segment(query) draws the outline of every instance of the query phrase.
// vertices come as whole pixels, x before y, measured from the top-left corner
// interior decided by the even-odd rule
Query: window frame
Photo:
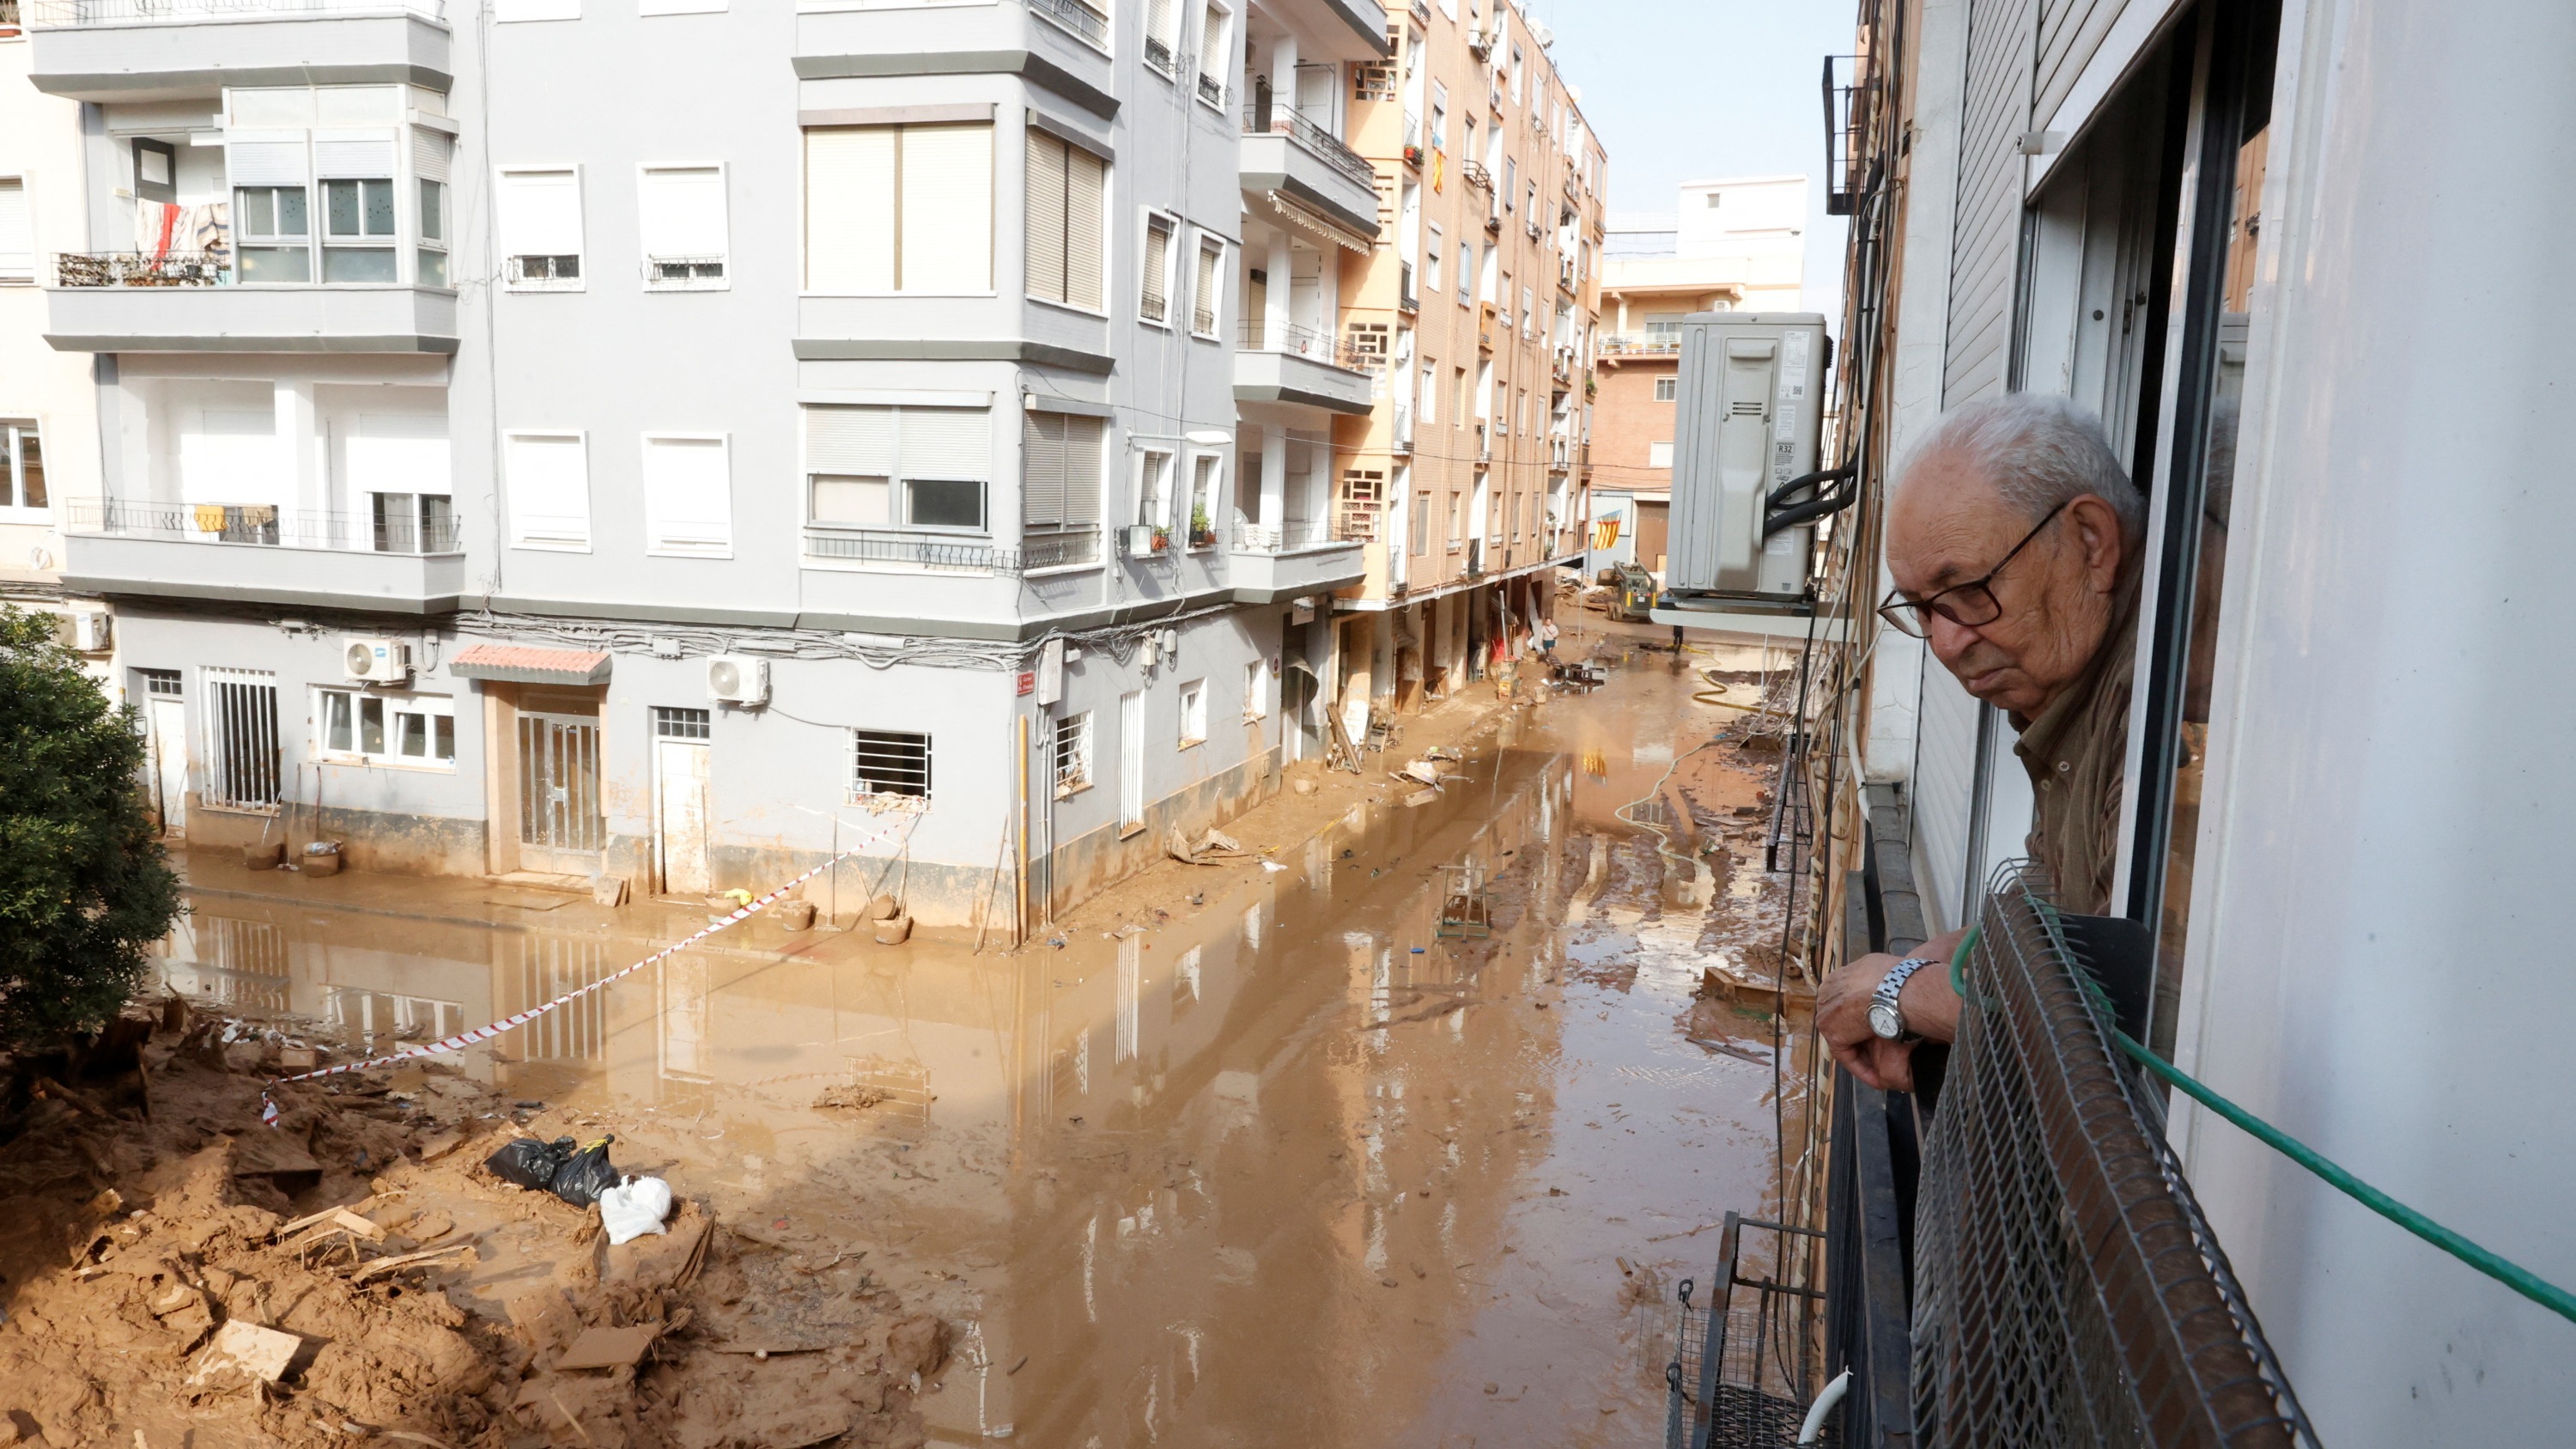
[[[508,193],[510,177],[566,173],[571,179],[579,247],[572,253],[513,253],[500,249],[499,217],[495,215],[495,238],[502,290],[513,293],[585,292],[590,271],[587,256],[588,237],[584,170],[580,162],[552,163],[494,164],[493,171],[495,198]],[[543,277],[528,277],[519,265],[524,259],[541,255],[551,258],[571,257],[575,265],[570,277],[551,274]]]
[[[1188,514],[1183,516],[1181,524],[1186,550],[1194,552],[1213,550],[1218,545],[1217,511],[1225,483],[1224,453],[1214,450],[1192,450],[1188,455],[1187,475],[1182,481],[1187,491]],[[1207,526],[1203,542],[1194,521],[1201,513],[1207,518]]]
[[[1229,242],[1203,227],[1197,228],[1196,245],[1191,257],[1195,268],[1192,277],[1192,315],[1189,335],[1196,340],[1222,342]],[[1207,281],[1211,296],[1203,299],[1197,295],[1201,278]]]
[[[721,432],[693,432],[654,429],[639,435],[639,463],[637,477],[643,495],[644,553],[651,557],[704,559],[729,559],[735,556],[730,434]],[[669,520],[656,518],[650,487],[645,487],[641,459],[649,456],[657,442],[692,444],[714,443],[723,464],[724,538],[720,541],[709,539],[692,544],[675,546],[666,534]]]
[[[595,517],[591,505],[587,431],[579,429],[503,428],[502,433],[502,483],[507,492],[507,519],[511,548],[551,552],[592,553],[595,536]],[[580,449],[583,500],[582,535],[579,540],[530,534],[523,525],[524,515],[519,511],[520,498],[512,474],[510,443],[516,439],[572,440]]]
[[[1146,207],[1141,213],[1138,281],[1139,285],[1137,320],[1143,324],[1169,332],[1178,330],[1174,318],[1176,269],[1183,223],[1177,214]],[[1166,228],[1163,266],[1159,292],[1149,291],[1147,285],[1153,227],[1159,220]],[[1149,295],[1158,296],[1162,307],[1160,318],[1147,314],[1145,303]]]
[[[28,244],[23,271],[0,270],[0,286],[35,285],[38,274],[38,249],[35,243],[37,233],[33,189],[29,183],[31,178],[21,172],[0,174],[0,185],[14,183],[19,199],[17,204],[20,211]]]
[[[638,205],[636,239],[641,288],[648,292],[721,291],[731,290],[731,203],[729,162],[719,161],[689,161],[637,162],[635,170]],[[700,259],[681,254],[659,256],[648,249],[642,205],[647,178],[655,174],[712,170],[715,174],[718,200],[717,226],[723,245],[712,257],[718,269],[714,276],[656,277],[656,262],[686,262]],[[643,11],[647,16],[722,12],[726,6],[719,0],[711,10],[672,9]]]
[[[1658,376],[1652,380],[1653,390],[1653,401],[1660,403],[1678,403],[1677,376]]]
[[[1248,724],[1258,723],[1267,719],[1270,711],[1268,663],[1265,659],[1257,657],[1247,662],[1245,669],[1242,720]]]
[[[1132,524],[1153,526],[1161,537],[1168,539],[1171,529],[1170,516],[1174,490],[1172,485],[1178,478],[1178,461],[1186,450],[1178,443],[1168,440],[1140,441],[1136,443],[1137,463],[1132,482],[1130,520]],[[1163,464],[1161,476],[1163,484],[1159,497],[1159,518],[1147,517],[1148,479],[1155,475],[1154,462],[1158,458]]]
[[[1029,123],[1023,127],[1023,148],[1047,142],[1063,147],[1066,153],[1064,264],[1066,279],[1063,297],[1050,297],[1035,289],[1027,236],[1034,215],[1024,186],[1023,199],[1023,294],[1030,300],[1085,316],[1108,320],[1112,309],[1110,214],[1117,180],[1114,158],[1045,127]],[[1101,166],[1100,199],[1097,220],[1100,273],[1097,282],[1099,305],[1092,308],[1071,300],[1074,225],[1071,157],[1078,152],[1093,157]],[[1083,4],[1086,0],[1064,0],[1068,3]],[[1027,170],[1024,151],[1023,175]]]
[[[1084,710],[1055,718],[1049,742],[1050,773],[1053,798],[1061,800],[1094,788],[1096,784],[1096,735],[1093,710]],[[1068,764],[1076,768],[1068,774]]]
[[[798,189],[797,204],[798,292],[799,297],[906,298],[993,298],[1001,296],[1001,159],[998,147],[1003,124],[997,115],[985,118],[907,122],[866,121],[798,126]],[[981,288],[951,291],[903,286],[903,224],[900,219],[902,151],[905,131],[979,127],[985,131],[987,183],[984,252],[987,279]],[[892,267],[895,286],[884,290],[825,290],[813,286],[811,136],[817,131],[885,130],[895,133],[896,160],[893,205]]]
[[[918,812],[927,811],[933,803],[935,787],[935,742],[931,733],[851,727],[846,732],[847,753],[844,798],[846,804]],[[918,742],[919,789],[862,789],[867,784],[908,783],[884,776],[860,773],[868,761],[868,747],[874,742]]]
[[[52,491],[48,477],[45,501],[39,505],[26,503],[24,441],[31,436],[36,440],[40,476],[44,473],[44,419],[30,415],[0,417],[0,431],[7,434],[5,456],[0,456],[0,522],[49,523],[53,516]]]
[[[312,686],[311,743],[317,763],[368,768],[387,768],[451,774],[458,770],[455,696],[372,689],[365,685],[317,686]],[[378,706],[382,748],[372,752],[363,747],[362,718],[367,704]],[[350,746],[342,748],[331,743],[334,700],[346,701]],[[404,718],[420,719],[423,753],[414,757],[401,751]],[[438,741],[434,720],[448,719],[446,756],[434,754]],[[431,707],[405,709],[400,706],[421,703]]]
[[[1233,94],[1233,86],[1227,81],[1233,65],[1236,18],[1233,8],[1219,0],[1205,0],[1199,5],[1200,23],[1191,93],[1200,104],[1223,114]],[[1220,21],[1220,43],[1224,50],[1223,67],[1214,78],[1215,94],[1209,95],[1210,78],[1206,65],[1209,44],[1208,27],[1211,20]]]
[[[412,240],[415,253],[413,278],[416,285],[452,288],[454,244],[452,240],[453,195],[449,181],[420,176],[415,168],[411,173],[414,184],[415,225]],[[424,276],[421,264],[430,253],[437,253],[439,275],[435,282]],[[428,229],[428,220],[434,212],[438,220],[439,233],[433,237]],[[437,204],[432,205],[433,188]]]
[[[990,405],[946,407],[915,403],[860,403],[808,401],[798,405],[799,514],[802,534],[852,534],[872,531],[922,535],[955,540],[994,539],[993,496],[997,461],[987,448],[983,478],[960,478],[903,472],[900,437],[904,412],[971,412],[983,418],[989,430],[994,410]],[[895,414],[896,446],[893,468],[882,476],[888,488],[888,520],[880,523],[817,518],[813,502],[814,481],[823,478],[865,479],[878,476],[839,472],[816,467],[808,446],[810,438],[808,414],[816,408],[879,408]],[[977,491],[978,526],[911,523],[913,483],[972,484]],[[813,567],[816,559],[808,554],[802,566]]]
[[[1177,747],[1183,750],[1203,745],[1207,742],[1206,679],[1202,677],[1181,683],[1176,690]]]

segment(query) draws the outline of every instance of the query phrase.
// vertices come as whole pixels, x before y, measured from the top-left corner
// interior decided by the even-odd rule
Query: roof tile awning
[[[448,672],[458,677],[493,681],[580,686],[602,683],[609,677],[612,656],[606,651],[548,649],[521,645],[488,643],[469,646],[455,654],[448,663]]]

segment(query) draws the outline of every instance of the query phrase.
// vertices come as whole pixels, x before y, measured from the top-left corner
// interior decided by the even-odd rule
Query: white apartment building
[[[722,0],[401,0],[384,6],[26,0],[34,89],[79,109],[78,179],[61,192],[83,236],[52,232],[39,262],[44,345],[95,381],[102,485],[63,520],[69,583],[117,602],[124,671],[183,766],[167,818],[193,844],[336,839],[357,869],[621,879],[641,894],[762,885],[873,831],[902,827],[911,909],[931,925],[1040,916],[1151,858],[1167,824],[1198,828],[1261,798],[1305,743],[1282,686],[1331,663],[1293,620],[1364,574],[1360,546],[1291,525],[1317,516],[1286,455],[1301,417],[1369,379],[1302,380],[1287,330],[1245,336],[1244,255],[1321,216],[1336,247],[1375,243],[1374,205],[1338,205],[1309,148],[1247,136],[1247,35],[1329,70],[1383,54],[1387,23],[1375,0],[1036,0],[903,6],[835,0],[735,11]],[[1268,385],[1280,435],[1246,449],[1237,399]]]

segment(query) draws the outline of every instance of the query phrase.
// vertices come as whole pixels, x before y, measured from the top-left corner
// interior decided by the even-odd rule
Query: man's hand
[[[1882,953],[1860,957],[1827,975],[1816,1002],[1816,1026],[1834,1057],[1864,1084],[1884,1090],[1912,1090],[1911,1060],[1914,1043],[1887,1041],[1871,1031],[1867,1013],[1875,992],[1900,958]],[[1955,1036],[1959,1005],[1944,966],[1928,965],[1917,970],[1904,985],[1899,1001],[1911,1029],[1929,1039],[1948,1041]],[[1965,932],[1956,932],[1926,943],[1913,954],[1929,961],[1945,963]]]

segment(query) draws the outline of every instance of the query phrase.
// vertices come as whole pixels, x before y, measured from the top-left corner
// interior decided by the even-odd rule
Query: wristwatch
[[[1915,972],[1936,962],[1921,958],[1908,958],[1901,961],[1886,974],[1874,993],[1867,1013],[1868,1023],[1874,1035],[1885,1040],[1902,1042],[1918,1039],[1908,1028],[1899,1000],[1903,986]]]

